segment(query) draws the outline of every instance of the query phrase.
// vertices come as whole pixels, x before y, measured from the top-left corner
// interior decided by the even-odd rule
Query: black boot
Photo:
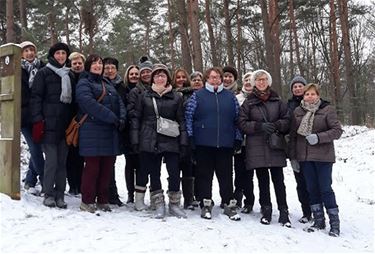
[[[311,210],[313,214],[313,217],[314,221],[313,225],[305,229],[304,230],[308,232],[315,232],[319,230],[325,229],[325,220],[323,206],[322,204],[313,204],[315,205],[311,205]]]
[[[194,204],[193,206],[194,196],[194,177],[183,177],[182,179],[181,177],[182,189],[184,200],[184,206],[183,204],[184,209],[187,209],[194,210]]]
[[[311,213],[311,209],[309,205],[302,204],[302,206],[303,216],[298,220],[299,222],[304,224],[310,222],[312,220]]]
[[[329,218],[330,228],[329,235],[334,237],[338,237],[340,234],[340,225],[339,214],[338,216],[339,211],[338,208],[330,208],[332,209],[327,209],[327,211]]]
[[[289,216],[288,209],[284,208],[282,209],[280,209],[280,214],[278,222],[283,226],[290,228],[291,227],[291,223],[289,219]]]
[[[237,207],[240,208],[242,207],[243,191],[239,189],[236,189],[234,192],[233,196],[234,198],[237,202]]]
[[[272,207],[270,206],[264,206],[260,208],[262,209],[261,210],[262,216],[260,222],[262,224],[269,225],[272,219]]]

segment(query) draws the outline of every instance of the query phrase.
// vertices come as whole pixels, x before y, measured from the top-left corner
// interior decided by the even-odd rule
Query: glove
[[[42,120],[39,121],[33,124],[32,133],[32,138],[35,143],[40,143],[44,135],[44,121]]]
[[[298,161],[296,160],[290,160],[291,166],[294,172],[299,173],[300,173],[300,166]]]
[[[310,145],[314,145],[318,144],[319,140],[318,135],[316,134],[312,134],[308,135],[305,137],[308,142]]]
[[[184,160],[188,159],[189,155],[189,147],[184,145],[185,146],[181,146],[180,149],[180,159],[186,161]]]
[[[133,144],[132,146],[131,144],[132,151],[137,154],[139,154],[139,145],[137,144]]]
[[[262,128],[263,132],[265,132],[267,134],[271,134],[276,131],[276,127],[274,123],[270,123],[268,122],[266,123],[262,123]]]
[[[189,143],[191,150],[195,150],[196,149],[195,144],[194,137],[192,136],[190,137],[189,138]]]
[[[126,124],[124,119],[120,119],[118,125],[118,127],[117,127],[120,132],[122,132],[125,128],[125,126]]]
[[[233,150],[234,150],[234,154],[237,154],[241,152],[242,145],[242,141],[240,140],[235,140]]]

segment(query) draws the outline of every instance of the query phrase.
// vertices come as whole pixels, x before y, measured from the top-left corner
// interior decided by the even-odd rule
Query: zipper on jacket
[[[220,111],[218,99],[218,95],[216,91],[215,93],[217,108],[217,148],[219,148],[219,143],[220,133],[219,135],[220,129]]]

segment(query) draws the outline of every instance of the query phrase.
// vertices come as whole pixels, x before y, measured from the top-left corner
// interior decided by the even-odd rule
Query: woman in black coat
[[[150,90],[148,90],[138,99],[135,110],[136,115],[131,122],[131,141],[136,150],[140,151],[140,171],[137,175],[136,184],[136,190],[143,186],[144,191],[147,181],[147,174],[149,171],[151,182],[151,201],[156,205],[155,218],[165,218],[165,209],[164,196],[160,179],[160,175],[162,158],[164,157],[169,177],[168,195],[169,197],[169,210],[171,214],[180,217],[186,217],[186,215],[180,207],[181,192],[180,191],[180,176],[178,164],[179,160],[179,154],[181,145],[188,145],[186,132],[185,128],[182,96],[176,92],[172,90],[170,73],[165,65],[161,64],[155,64],[151,75],[153,83]],[[164,135],[157,132],[157,119],[154,107],[153,101],[155,101],[159,115],[164,118],[175,121],[179,124],[179,135],[175,137]],[[135,195],[142,195],[142,192],[137,191]]]

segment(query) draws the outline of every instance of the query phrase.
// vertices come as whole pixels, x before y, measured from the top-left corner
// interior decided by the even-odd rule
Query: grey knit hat
[[[305,79],[300,75],[297,75],[291,80],[290,85],[290,89],[292,90],[294,84],[296,83],[300,83],[304,85],[305,87],[307,83]]]
[[[168,82],[170,85],[172,78],[171,80],[171,75],[169,70],[167,66],[163,64],[159,63],[155,64],[154,63],[151,75],[151,79],[153,83],[154,74],[155,76],[156,72],[161,70],[164,71],[167,76]]]

